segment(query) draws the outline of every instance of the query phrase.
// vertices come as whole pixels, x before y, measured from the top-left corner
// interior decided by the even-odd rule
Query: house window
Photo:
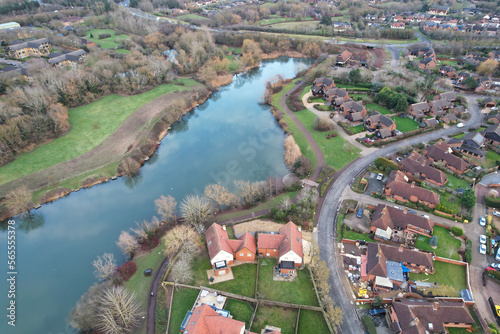
[[[289,271],[290,275],[293,275],[295,273],[293,272],[295,271],[291,270]]]
[[[244,253],[241,253],[238,255],[243,256],[244,256]]]
[[[270,254],[268,253],[266,253],[266,256],[270,256]]]
[[[246,255],[249,257],[251,257],[251,254],[249,253]]]

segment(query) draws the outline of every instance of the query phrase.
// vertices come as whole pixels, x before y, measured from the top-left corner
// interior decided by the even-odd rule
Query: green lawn
[[[130,54],[131,51],[130,50],[122,49],[118,49],[114,51],[121,54]]]
[[[172,302],[172,310],[170,320],[169,329],[169,333],[180,333],[180,327],[185,316],[188,311],[192,309],[192,308],[200,291],[194,289],[180,288],[175,290],[174,295]]]
[[[368,110],[372,109],[377,111],[385,115],[393,113],[387,109],[386,108],[379,105],[375,103],[370,103],[366,105],[366,109]]]
[[[446,193],[440,194],[440,203],[446,207],[447,208],[453,210],[453,213],[458,213],[460,212],[462,207],[459,198],[451,194],[444,192]]]
[[[294,30],[298,29],[300,33],[300,29],[308,29],[311,31],[317,30],[319,25],[319,21],[302,21],[296,22],[281,22],[270,25],[270,27],[278,29],[285,29]]]
[[[308,269],[300,270],[297,271],[298,276],[294,282],[289,282],[273,281],[273,269],[276,265],[276,259],[259,259],[259,272],[258,291],[262,296],[263,299],[271,300],[289,303],[306,305],[319,306],[313,286],[310,277]]]
[[[297,315],[297,310],[289,308],[287,309],[279,307],[265,306],[259,306],[257,310],[256,315],[254,321],[252,325],[251,331],[256,333],[260,333],[262,329],[264,329],[266,325],[269,325],[281,328],[281,334],[294,334]]]
[[[351,230],[352,231],[346,231],[344,228],[343,234],[343,238],[353,240],[362,240],[366,241],[373,242],[374,240],[370,238],[368,234],[364,234],[355,232]]]
[[[248,328],[252,315],[254,311],[253,307],[247,302],[242,301],[228,298],[224,309],[230,312],[234,320],[244,321],[246,324],[245,328]]]
[[[497,153],[493,151],[489,150],[486,155],[484,167],[486,168],[490,168],[496,166],[496,162],[497,160],[500,161],[500,154]]]
[[[21,154],[16,160],[9,164],[0,168],[0,185],[11,181],[34,172],[74,158],[89,151],[101,143],[110,135],[132,114],[145,104],[164,94],[189,90],[198,83],[192,79],[180,79],[186,86],[181,86],[170,84],[161,85],[149,91],[136,95],[125,97],[117,95],[109,95],[87,105],[71,109],[68,112],[71,129],[67,134],[37,148],[33,151]]]
[[[163,251],[165,247],[164,243],[162,241],[159,246],[158,246],[149,253],[133,259],[137,266],[137,271],[125,284],[126,288],[130,291],[134,292],[137,298],[141,303],[144,311],[147,310],[150,294],[151,285],[157,272],[165,258]],[[151,276],[147,277],[143,275],[144,271],[149,268],[153,268],[153,273]]]
[[[434,250],[429,243],[430,238],[425,236],[419,235],[416,244],[416,248],[427,251],[435,252],[436,255],[440,257],[449,258],[455,260],[460,260],[460,256],[457,252],[461,245],[461,242],[450,235],[449,230],[443,227],[439,226],[434,226],[433,233],[434,236],[437,236],[438,242],[437,249]]]
[[[360,87],[353,85],[341,84],[337,84],[335,85],[339,88],[350,89],[358,91],[370,91],[370,88]]]
[[[363,124],[359,124],[361,125],[353,126],[349,127],[350,130],[355,134],[365,131],[364,125]]]
[[[101,48],[106,49],[115,48],[122,42],[130,36],[126,35],[116,35],[115,31],[111,29],[92,29],[85,34],[87,39],[100,45]],[[99,39],[99,34],[109,34],[112,36],[104,39]],[[89,37],[92,33],[93,37]]]
[[[439,63],[440,66],[448,65],[449,66],[456,66],[458,65],[456,60],[440,60]]]
[[[207,252],[203,252],[194,259],[192,266],[194,270],[194,280],[191,285],[198,286],[206,286],[215,289],[241,295],[254,298],[255,293],[256,264],[245,264],[238,266],[232,268],[234,279],[229,281],[219,283],[210,285],[208,281],[206,271],[211,268],[210,261]]]
[[[445,173],[448,179],[448,181],[446,184],[446,186],[455,190],[459,188],[461,188],[465,189],[469,186],[469,182],[463,179],[459,179],[451,174],[447,173]]]
[[[300,312],[298,328],[297,334],[308,334],[312,333],[321,334],[330,334],[329,329],[321,312],[306,310],[302,309]]]
[[[319,97],[314,97],[312,96],[308,99],[310,99],[310,103],[325,103],[324,99]]]
[[[166,325],[167,327],[168,312],[166,302],[167,302],[165,296],[165,290],[159,285],[157,292],[157,298],[155,312],[156,312],[155,317],[155,334],[163,334],[167,331]]]
[[[351,97],[351,98],[357,101],[361,101],[364,98],[368,96],[365,94],[353,94],[349,96]]]
[[[394,116],[393,118],[392,116],[393,121],[396,123],[397,127],[398,130],[404,133],[414,130],[418,129],[418,123],[415,121],[409,118],[402,118]]]
[[[426,275],[423,273],[420,274],[410,273],[410,279],[439,284],[451,286],[457,290],[457,292],[463,289],[467,288],[466,281],[466,268],[462,266],[457,265],[438,261],[434,261],[435,274],[430,275]]]

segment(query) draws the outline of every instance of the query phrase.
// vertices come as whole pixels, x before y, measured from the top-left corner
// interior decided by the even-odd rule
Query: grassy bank
[[[62,162],[70,160],[87,152],[99,145],[110,135],[132,114],[146,104],[164,94],[169,94],[178,91],[186,91],[199,84],[191,79],[179,79],[185,86],[170,84],[161,85],[147,92],[132,96],[109,95],[87,105],[75,108],[68,111],[69,120],[71,127],[70,131],[62,136],[29,152],[21,154],[16,160],[9,164],[0,168],[0,184],[4,184],[37,171],[42,170]]]

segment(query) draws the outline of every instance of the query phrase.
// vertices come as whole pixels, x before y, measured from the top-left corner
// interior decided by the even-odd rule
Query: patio
[[[223,275],[217,276],[215,274],[214,269],[210,269],[206,271],[207,273],[208,281],[210,285],[219,283],[232,280],[234,279],[234,276],[231,267],[227,267],[226,269],[227,273]]]

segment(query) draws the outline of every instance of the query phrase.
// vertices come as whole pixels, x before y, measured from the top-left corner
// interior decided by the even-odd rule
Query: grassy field
[[[168,312],[166,304],[166,301],[164,288],[160,284],[157,291],[157,299],[155,311],[156,312],[155,317],[155,334],[163,334],[166,332],[167,328],[166,329],[167,324]]]
[[[353,126],[349,127],[350,130],[355,134],[365,131],[364,125],[363,124],[359,124],[361,125]]]
[[[466,268],[462,266],[457,265],[438,261],[434,261],[435,274],[430,275],[426,275],[423,273],[420,274],[410,273],[410,280],[417,280],[425,282],[442,284],[443,285],[447,285],[452,287],[459,291],[466,288]]]
[[[370,91],[370,89],[368,88],[362,87],[358,87],[354,85],[340,84],[335,85],[339,88],[350,89],[358,91]]]
[[[130,50],[122,49],[118,49],[114,51],[121,54],[130,54],[131,52]]]
[[[258,291],[262,296],[263,299],[271,300],[289,303],[308,305],[315,306],[319,306],[314,289],[311,281],[309,272],[307,269],[296,271],[298,275],[294,282],[289,282],[273,281],[273,269],[276,264],[276,259],[259,259],[258,286]]]
[[[256,264],[244,264],[232,268],[234,279],[229,281],[219,283],[210,285],[211,288],[254,298],[255,294]],[[207,252],[203,252],[195,258],[192,267],[194,270],[193,280],[192,285],[197,286],[209,286],[209,284],[206,271],[212,268]]]
[[[278,307],[260,306],[257,311],[255,317],[251,330],[253,332],[260,333],[263,328],[268,324],[282,329],[281,334],[294,334],[297,315],[297,310],[288,308],[288,309]]]
[[[71,159],[83,154],[89,151],[101,143],[110,135],[132,114],[147,103],[164,94],[173,93],[177,91],[186,91],[198,83],[192,79],[180,79],[186,86],[180,86],[172,84],[161,85],[145,93],[125,97],[117,95],[109,95],[90,104],[68,110],[69,120],[71,127],[70,131],[63,136],[41,146],[30,152],[21,154],[16,160],[9,164],[0,168],[0,185],[11,181],[34,172]]]
[[[362,240],[366,241],[373,242],[373,239],[370,238],[368,234],[363,234],[352,231],[346,231],[344,228],[343,234],[343,238],[353,240]]]
[[[192,289],[181,288],[174,290],[174,296],[172,302],[172,310],[169,327],[169,333],[174,333],[176,334],[180,332],[180,327],[185,316],[188,311],[191,310],[198,295],[199,291]]]
[[[493,151],[489,150],[486,155],[484,167],[486,168],[490,168],[496,166],[496,162],[497,160],[500,161],[500,155],[497,153]]]
[[[335,39],[337,40],[349,42],[357,42],[362,43],[360,42],[368,43],[385,44],[389,43],[390,44],[403,44],[417,42],[418,40],[419,39],[415,38],[407,40],[403,40],[383,39],[368,39],[354,38],[340,37],[336,36]]]
[[[366,105],[366,109],[368,110],[372,109],[377,111],[385,115],[393,113],[387,109],[386,108],[379,105],[375,103],[370,103]]]
[[[248,328],[254,310],[252,306],[247,302],[242,301],[228,298],[224,309],[230,312],[234,320],[244,321],[246,324],[245,328]]]
[[[328,334],[330,333],[329,329],[321,312],[306,310],[303,309],[300,311],[298,329],[297,334],[307,334],[311,333],[320,334]]]
[[[151,285],[157,272],[159,269],[165,257],[163,253],[165,246],[162,241],[159,246],[158,246],[149,253],[133,259],[137,266],[137,271],[125,284],[126,288],[134,292],[137,298],[141,303],[144,311],[146,311],[148,306],[148,301],[150,297],[150,293]],[[153,273],[151,276],[147,277],[143,275],[144,271],[149,268],[153,269]]]
[[[91,41],[94,42],[104,49],[116,48],[122,42],[130,36],[124,34],[120,35],[116,35],[115,31],[111,29],[94,29],[86,32],[86,38]],[[100,34],[109,34],[112,36],[104,39],[99,39]],[[92,35],[92,37],[89,36]]]
[[[470,185],[467,181],[463,179],[459,179],[451,174],[447,173],[445,173],[448,179],[448,181],[446,184],[447,187],[457,190],[455,189],[461,188],[465,189]]]
[[[283,22],[277,23],[270,25],[270,27],[280,29],[299,30],[300,29],[312,31],[317,30],[319,25],[319,21],[298,21],[293,22]]]
[[[392,117],[393,121],[396,123],[397,127],[398,130],[404,133],[414,130],[418,129],[418,123],[415,121],[409,118]]]
[[[449,230],[443,227],[439,226],[434,226],[433,232],[433,236],[437,236],[438,244],[437,249],[434,250],[429,243],[430,238],[420,235],[417,239],[416,244],[416,248],[427,251],[435,252],[436,256],[448,258],[455,260],[460,260],[460,256],[457,252],[461,245],[461,242],[450,235]]]
[[[240,217],[251,213],[266,210],[278,205],[282,201],[283,197],[287,196],[291,199],[295,198],[299,194],[299,190],[294,192],[291,192],[280,195],[268,200],[265,202],[261,203],[256,206],[249,209],[243,210],[234,211],[217,215],[214,222],[219,222]]]
[[[461,210],[461,204],[459,198],[451,194],[444,192],[446,193],[440,194],[440,203],[446,207],[447,208],[453,210],[453,213],[459,213]]]
[[[446,65],[451,66],[458,66],[457,61],[455,60],[439,60],[439,64],[442,66]]]

